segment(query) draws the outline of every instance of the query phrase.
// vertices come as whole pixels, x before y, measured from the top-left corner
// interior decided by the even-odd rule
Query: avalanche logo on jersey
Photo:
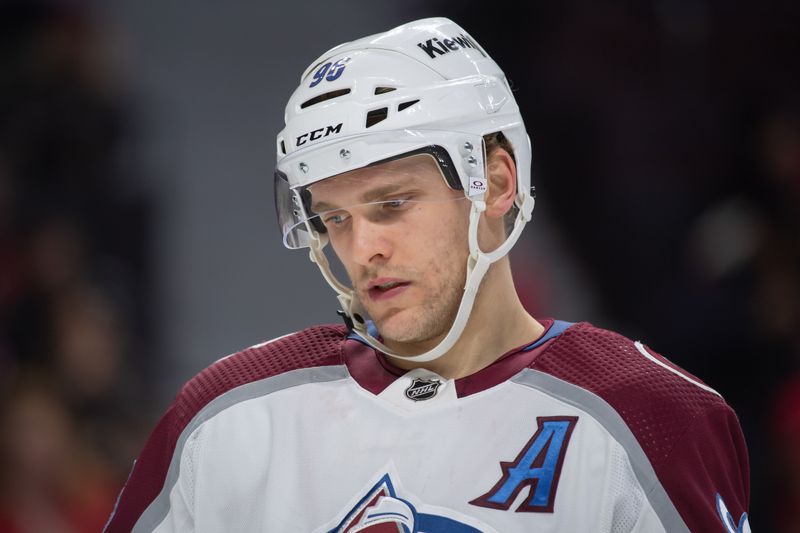
[[[747,513],[743,513],[738,523],[737,524],[720,494],[716,493],[716,505],[718,514],[724,525],[727,533],[751,533],[751,529]]]
[[[421,512],[409,500],[399,497],[391,477],[387,472],[375,485],[374,484],[358,502],[333,529],[329,529],[326,533],[472,533],[491,530],[483,527],[479,529],[456,519],[439,514]]]

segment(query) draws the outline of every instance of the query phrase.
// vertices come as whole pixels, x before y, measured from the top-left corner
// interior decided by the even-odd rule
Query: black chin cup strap
[[[349,332],[354,331],[354,324],[352,318],[346,313],[341,309],[336,311],[337,315],[339,315],[343,320]]]

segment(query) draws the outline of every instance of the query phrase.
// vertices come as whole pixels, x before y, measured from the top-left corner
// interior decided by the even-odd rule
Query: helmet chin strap
[[[467,272],[464,290],[458,310],[452,326],[442,341],[432,349],[422,354],[411,356],[397,354],[369,333],[364,318],[363,307],[354,291],[343,284],[333,275],[323,249],[327,242],[327,236],[311,231],[310,260],[317,264],[326,280],[337,293],[346,321],[372,347],[389,356],[413,362],[429,362],[437,359],[449,351],[456,343],[463,333],[468,321],[481,281],[492,264],[506,255],[517,241],[525,224],[530,220],[535,201],[532,196],[525,194],[512,231],[503,244],[490,253],[484,253],[480,248],[478,242],[478,227],[480,216],[486,209],[485,201],[471,198],[470,224],[468,234],[470,253],[467,262]]]

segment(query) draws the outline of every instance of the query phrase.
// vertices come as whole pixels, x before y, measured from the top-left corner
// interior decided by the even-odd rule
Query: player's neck
[[[436,360],[424,363],[416,363],[397,357],[391,358],[391,362],[397,366],[407,370],[422,367],[434,372],[446,378],[456,379],[470,375],[484,368],[512,349],[532,342],[543,333],[544,327],[526,312],[519,299],[512,280],[510,267],[506,258],[493,265],[483,280],[464,333],[450,350]],[[432,339],[430,348],[442,339]]]

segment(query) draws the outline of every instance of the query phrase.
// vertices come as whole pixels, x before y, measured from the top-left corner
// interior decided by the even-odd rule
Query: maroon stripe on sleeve
[[[127,481],[118,498],[117,504],[111,517],[105,528],[105,533],[123,533],[131,531],[139,517],[161,491],[178,437],[185,424],[181,425],[175,412],[173,406],[166,412],[150,435],[131,472]]]
[[[341,346],[345,336],[344,328],[336,326],[319,326],[310,328],[266,344],[253,347],[220,360],[202,371],[183,387],[173,403],[158,423],[146,442],[118,499],[117,505],[105,529],[106,533],[122,533],[131,531],[144,511],[162,490],[178,439],[185,428],[199,411],[217,397],[239,386],[301,368],[343,364]]]

